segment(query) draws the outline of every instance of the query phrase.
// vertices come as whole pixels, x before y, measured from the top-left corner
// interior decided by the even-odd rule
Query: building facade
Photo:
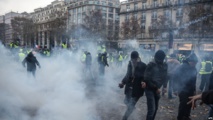
[[[62,34],[64,34],[64,32],[66,32],[61,29],[64,28],[66,29],[66,25],[67,19],[66,21],[67,11],[67,6],[63,0],[55,0],[49,5],[43,8],[37,8],[36,10],[35,8],[33,13],[31,13],[30,17],[33,21],[36,26],[37,30],[36,31],[34,40],[34,44],[38,45],[42,47],[47,46],[45,47],[50,48],[56,46],[57,46],[63,41]]]
[[[76,25],[80,25],[85,23],[85,17],[91,15],[91,12],[94,11],[100,11],[102,15],[103,23],[104,21],[105,26],[109,26],[112,25],[111,27],[107,27],[106,31],[106,35],[108,36],[112,36],[114,37],[110,39],[112,40],[115,39],[119,32],[119,20],[120,4],[119,0],[69,0],[67,3],[69,7],[68,8],[69,14],[68,25],[68,29],[72,27],[70,26]],[[76,38],[79,39],[81,38]]]
[[[20,13],[14,12],[10,11],[12,12],[7,13],[4,15],[0,16],[0,24],[1,24],[4,26],[0,28],[2,32],[0,33],[5,35],[0,35],[3,36],[3,40],[2,40],[5,45],[9,45],[8,44],[17,40],[21,40],[20,39],[20,38],[14,36],[13,34],[14,32],[11,24],[11,20],[15,18],[16,17],[27,17],[28,14],[26,12]],[[22,41],[18,41],[20,42]]]
[[[127,23],[133,18],[137,19],[140,27],[140,32],[134,37],[139,43],[139,47],[146,49],[151,49],[155,48],[155,50],[160,49],[167,49],[171,48],[174,50],[182,50],[201,49],[205,49],[206,44],[212,43],[211,39],[213,36],[207,34],[202,36],[202,38],[198,37],[193,34],[185,34],[181,31],[188,28],[190,24],[194,24],[198,22],[206,19],[212,17],[211,15],[213,10],[212,5],[213,7],[213,0],[129,0],[121,3],[120,16],[120,28],[122,29],[124,23]],[[189,9],[198,5],[203,5],[210,10],[210,15],[204,16],[194,21],[190,21],[189,14]],[[120,37],[119,46],[124,47],[126,43],[124,42],[126,39],[124,34],[120,33]],[[196,47],[201,45],[201,47]]]

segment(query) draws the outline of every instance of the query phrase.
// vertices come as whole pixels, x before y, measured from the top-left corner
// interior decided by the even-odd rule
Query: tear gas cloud
[[[80,58],[81,50],[79,53],[75,54],[68,51],[64,51],[57,55],[55,55],[49,58],[44,58],[38,54],[35,55],[37,59],[41,65],[41,70],[37,66],[36,74],[36,78],[33,78],[31,74],[27,74],[26,68],[24,68],[20,62],[15,61],[13,56],[8,49],[6,49],[1,43],[0,48],[0,53],[1,57],[0,62],[0,71],[1,75],[0,80],[0,119],[3,120],[63,120],[99,120],[104,119],[103,116],[104,112],[108,112],[116,108],[117,115],[120,116],[123,114],[124,110],[119,110],[119,106],[123,100],[123,90],[119,90],[117,86],[118,82],[120,82],[126,71],[126,66],[122,68],[118,68],[111,66],[108,68],[106,70],[105,78],[98,78],[97,75],[98,69],[95,63],[92,67],[92,72],[93,76],[90,80],[82,71],[82,65],[80,62]],[[88,50],[92,53],[94,64],[96,60],[93,56],[96,56],[96,51],[93,51],[95,47],[91,44]],[[91,85],[91,80],[93,84],[95,81],[95,85]]]

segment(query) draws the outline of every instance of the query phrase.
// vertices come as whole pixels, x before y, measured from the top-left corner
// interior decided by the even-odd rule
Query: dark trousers
[[[147,98],[147,106],[148,110],[146,120],[154,120],[157,112],[159,103],[160,95],[161,94],[157,94],[156,91],[151,90],[147,89],[145,89],[145,93]]]
[[[209,105],[210,108],[208,117],[213,117],[213,105]]]
[[[203,74],[201,77],[201,82],[199,88],[201,91],[207,91],[209,89],[209,85],[210,79],[209,81],[210,77],[210,74]],[[204,88],[205,86],[205,90]]]
[[[102,76],[105,74],[105,65],[101,64],[99,66],[99,75]]]
[[[187,104],[188,101],[189,103],[189,97],[194,95],[194,93],[193,92],[189,93],[184,92],[180,92],[179,95],[179,103],[180,101],[179,106],[177,120],[185,120],[189,119],[191,111],[191,104]]]
[[[28,74],[32,74],[33,76],[34,78],[35,76],[35,74],[36,70],[27,70]]]
[[[127,108],[127,109],[122,119],[123,120],[127,120],[128,118],[134,110],[135,108],[135,106],[138,101],[140,97],[131,97],[130,95],[126,95],[125,98],[124,103],[126,104]]]

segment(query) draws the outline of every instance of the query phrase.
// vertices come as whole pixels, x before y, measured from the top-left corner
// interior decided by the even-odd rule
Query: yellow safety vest
[[[200,75],[205,74],[211,74],[212,70],[210,72],[206,72],[205,70],[206,64],[208,62],[212,65],[212,62],[210,61],[204,61],[202,63],[201,61],[201,66],[202,66],[199,72],[199,74],[202,74]]]
[[[23,61],[25,57],[25,54],[22,52],[20,52],[19,55],[19,61]]]
[[[121,55],[119,55],[119,59],[118,59],[120,62],[123,61],[123,56]]]
[[[81,61],[84,62],[86,61],[86,54],[84,53],[81,58]]]
[[[65,49],[67,49],[67,44],[62,44],[62,47]]]

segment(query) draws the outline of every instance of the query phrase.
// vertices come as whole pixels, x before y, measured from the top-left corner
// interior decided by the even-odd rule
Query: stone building
[[[121,3],[120,16],[120,26],[121,30],[124,22],[130,21],[132,17],[138,20],[139,26],[141,32],[137,33],[134,38],[136,40],[140,43],[136,47],[143,49],[164,49],[166,52],[169,48],[171,51],[176,50],[187,50],[189,51],[193,49],[196,50],[205,50],[209,49],[213,50],[212,35],[204,33],[202,37],[196,34],[185,33],[180,30],[187,29],[190,24],[195,24],[208,18],[212,18],[213,8],[213,0],[129,0]],[[204,5],[205,9],[209,9],[209,15],[204,15],[203,17],[199,18],[194,21],[189,21],[189,9],[193,8],[196,12],[196,5]],[[119,43],[120,47],[126,46],[125,40],[128,40],[123,36],[126,34],[120,34],[120,39]],[[160,31],[164,31],[157,34],[155,33]],[[163,23],[165,25],[160,25]],[[161,20],[161,22],[158,21]]]

